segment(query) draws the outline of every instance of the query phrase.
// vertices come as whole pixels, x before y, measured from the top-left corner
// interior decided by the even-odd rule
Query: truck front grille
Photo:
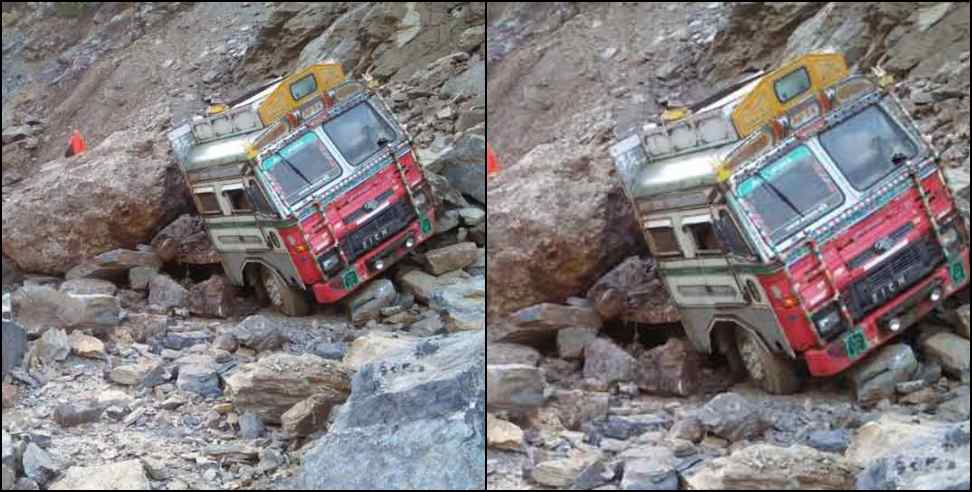
[[[392,236],[406,228],[416,217],[414,210],[407,200],[402,200],[378,215],[342,241],[342,247],[349,260],[353,262]]]
[[[902,251],[875,268],[863,279],[854,284],[843,297],[849,307],[855,320],[859,320],[904,291],[912,287],[931,273],[944,262],[945,254],[933,236],[929,236]]]

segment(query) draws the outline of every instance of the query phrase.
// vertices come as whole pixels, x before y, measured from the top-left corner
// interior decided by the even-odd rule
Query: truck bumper
[[[960,261],[947,264],[937,270],[922,282],[903,293],[894,300],[862,320],[855,329],[849,331],[823,349],[807,351],[803,354],[813,377],[829,377],[841,373],[866,357],[914,325],[935,308],[969,284],[970,267],[969,250],[967,249],[962,253]],[[888,323],[892,319],[900,320],[901,328],[896,332],[892,332],[888,327]],[[938,302],[932,302],[931,293],[940,288],[944,294]],[[960,263],[963,272],[956,271]]]
[[[317,301],[323,304],[330,304],[338,302],[344,299],[374,278],[384,274],[398,261],[430,238],[433,234],[431,223],[423,224],[423,220],[416,220],[404,230],[387,240],[378,247],[361,257],[351,266],[336,276],[326,281],[313,285],[312,290]],[[384,268],[378,270],[375,265],[379,261],[383,262]],[[434,217],[434,211],[430,211],[428,217]],[[412,241],[411,248],[407,245]]]

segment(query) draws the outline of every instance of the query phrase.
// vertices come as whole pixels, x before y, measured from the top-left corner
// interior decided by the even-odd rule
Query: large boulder
[[[882,349],[876,354],[849,372],[849,380],[858,401],[864,403],[874,403],[886,398],[894,397],[897,383],[912,381],[919,368],[918,362],[913,351],[909,345],[901,344],[895,344]]]
[[[485,327],[486,295],[485,278],[480,276],[467,281],[459,282],[444,286],[434,293],[430,303],[430,307],[440,312],[443,316],[450,332],[463,331],[480,331]]]
[[[279,424],[283,415],[295,405],[320,392],[324,388],[346,394],[350,392],[351,374],[337,363],[307,354],[299,357],[287,354],[274,354],[257,362],[243,366],[226,381],[226,392],[238,411],[252,413],[268,423]]]
[[[304,457],[301,487],[312,490],[352,489],[357,490],[404,490],[408,489],[485,490],[486,416],[485,412],[486,384],[484,377],[486,348],[484,332],[479,331],[421,341],[410,351],[364,368],[354,378],[352,394],[326,435]]]
[[[678,323],[681,319],[680,313],[672,302],[663,284],[656,274],[654,260],[631,257],[606,274],[588,291],[587,295],[604,321],[621,321],[650,324]]]
[[[922,341],[922,348],[924,355],[928,358],[941,364],[945,372],[957,378],[969,375],[970,369],[970,341],[954,334],[945,332],[936,334]]]
[[[86,259],[117,249],[132,249],[151,240],[154,234],[188,207],[184,181],[176,165],[168,156],[168,146],[143,133],[129,131],[114,133],[97,147],[79,157],[51,161],[19,186],[17,193],[5,197],[2,208],[2,249],[23,271],[55,275],[63,274]]]
[[[236,315],[236,299],[237,291],[235,287],[231,285],[226,277],[217,275],[204,282],[193,287],[189,293],[189,305],[191,313],[199,316],[213,318],[226,318]]]
[[[725,393],[716,397],[703,407],[696,415],[705,431],[714,435],[732,442],[751,440],[759,437],[771,426],[762,415],[760,407],[740,395],[733,393]]]
[[[593,147],[562,141],[537,147],[522,159],[492,180],[488,189],[487,284],[490,295],[488,315],[491,322],[526,307],[546,302],[560,302],[569,297],[584,294],[600,276],[639,249],[640,238],[632,212],[618,181],[612,177],[613,166],[606,156],[601,156]]]
[[[585,379],[596,382],[601,389],[606,389],[616,383],[625,383],[635,381],[638,375],[638,361],[625,351],[608,339],[600,338],[591,342],[585,347],[584,356],[585,361],[583,372]]]
[[[585,328],[599,331],[603,324],[599,314],[590,307],[576,306],[567,306],[545,303],[520,310],[510,316],[506,322],[494,324],[491,328],[490,336],[493,341],[526,344],[534,346],[542,346],[557,338],[558,332],[564,329],[575,327]],[[491,305],[493,297],[489,299]]]

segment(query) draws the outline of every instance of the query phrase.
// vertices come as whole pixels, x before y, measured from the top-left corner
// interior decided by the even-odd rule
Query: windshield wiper
[[[291,170],[299,177],[307,183],[307,185],[312,185],[313,183],[292,163],[282,155],[279,151],[276,155],[285,163],[286,163]]]
[[[763,176],[761,172],[757,172],[753,174],[766,184],[778,197],[782,201],[801,217],[801,219],[806,217],[806,215],[792,203],[793,202],[774,185],[768,180]]]

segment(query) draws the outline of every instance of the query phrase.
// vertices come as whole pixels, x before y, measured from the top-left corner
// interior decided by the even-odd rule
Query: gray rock
[[[487,365],[493,366],[512,365],[523,365],[537,367],[542,359],[542,355],[535,349],[526,346],[513,344],[491,344],[487,347]]]
[[[589,393],[579,390],[571,391],[556,391],[553,395],[551,404],[553,408],[557,410],[561,423],[568,429],[574,431],[580,431],[585,424],[599,424],[607,421],[610,405],[610,396],[606,393]]]
[[[951,333],[939,333],[922,341],[922,351],[926,357],[941,364],[946,373],[957,378],[961,378],[970,371],[970,340]]]
[[[256,315],[248,318],[230,332],[237,340],[241,347],[246,347],[260,352],[279,350],[287,341],[279,326],[278,322],[262,315]]]
[[[280,423],[281,416],[295,405],[326,388],[345,393],[350,392],[351,374],[343,365],[308,354],[299,356],[277,353],[261,359],[257,362],[242,366],[226,380],[226,393],[239,412],[250,412],[260,417],[267,423],[276,424]]]
[[[758,438],[769,428],[769,424],[761,415],[759,407],[740,395],[732,393],[725,393],[716,397],[707,404],[696,415],[706,431],[714,435],[732,442],[738,442]]]
[[[177,386],[181,391],[192,393],[207,398],[215,398],[222,395],[222,390],[220,386],[220,381],[218,373],[212,368],[205,365],[189,365],[180,368]]]
[[[12,300],[18,323],[21,323],[29,335],[39,337],[48,329],[53,328],[71,331],[77,329],[89,329],[97,331],[109,330],[119,325],[121,321],[121,306],[115,297],[103,295],[78,295],[61,292],[48,286],[40,285],[26,285],[13,294]]]
[[[91,295],[116,296],[118,289],[116,285],[110,282],[103,280],[82,278],[84,279],[69,280],[63,283],[60,287],[59,291],[66,294],[78,296]]]
[[[65,472],[64,476],[51,486],[51,490],[151,490],[151,484],[146,474],[144,464],[136,459],[126,462],[90,467],[72,467]]]
[[[584,356],[584,352],[587,345],[597,338],[598,331],[592,328],[572,327],[558,331],[557,340],[558,350],[561,358],[568,360],[582,360]]]
[[[63,428],[69,428],[96,422],[100,419],[104,411],[104,406],[100,403],[93,400],[83,400],[81,401],[59,405],[55,410],[53,416],[54,421]]]
[[[679,479],[674,468],[674,455],[669,451],[665,452],[654,452],[649,459],[636,459],[625,462],[624,469],[624,474],[621,484],[621,490],[660,490],[664,491],[679,490]]]
[[[913,351],[908,345],[899,344],[889,346],[883,349],[866,361],[853,368],[848,375],[855,394],[858,401],[864,403],[873,403],[883,399],[893,397],[898,383],[912,381],[918,369],[918,363]]]
[[[487,388],[487,407],[490,411],[525,412],[538,408],[544,404],[544,396],[545,382],[542,370],[536,367],[521,365],[504,365],[500,366],[487,366],[486,372]]]
[[[332,410],[345,402],[347,395],[343,393],[331,391],[327,391],[315,395],[297,404],[289,410],[281,417],[283,430],[291,437],[305,437],[326,429],[327,423]]]
[[[843,429],[832,431],[816,431],[809,434],[807,438],[807,445],[812,448],[817,450],[831,453],[842,454],[846,451],[850,444],[850,440],[851,436],[849,431]]]
[[[15,486],[16,482],[16,475],[14,471],[10,468],[3,464],[1,472],[2,474],[2,490],[13,490]]]
[[[37,362],[44,364],[48,364],[65,361],[71,352],[71,344],[67,333],[63,330],[52,329],[45,332],[43,336],[35,343],[32,352],[32,358]]]
[[[34,443],[30,443],[25,450],[23,457],[23,467],[25,476],[43,486],[50,482],[60,471],[60,466],[53,460],[49,454]]]
[[[235,287],[231,285],[226,277],[217,275],[204,282],[193,287],[190,291],[189,304],[190,312],[198,316],[212,318],[219,318],[223,319],[234,316],[237,310],[236,300],[237,292]]]
[[[213,342],[213,346],[218,349],[229,353],[233,353],[237,351],[239,347],[239,343],[233,335],[229,334],[224,334],[217,337]]]
[[[245,413],[240,419],[240,438],[247,440],[252,440],[261,438],[266,433],[266,429],[262,419],[258,416],[251,413]]]
[[[553,304],[541,304],[526,308],[515,313],[511,318],[507,332],[498,332],[496,341],[519,343],[534,346],[543,345],[554,340],[558,331],[571,327],[582,327],[600,330],[603,323],[598,313],[589,307],[564,306]]]
[[[447,81],[442,87],[440,94],[450,99],[459,96],[475,97],[486,93],[485,80],[486,82],[486,67],[484,62],[480,62],[473,65],[464,73]],[[478,42],[482,43],[482,37]],[[484,151],[481,155],[485,155]]]
[[[27,335],[23,327],[12,321],[2,320],[2,330],[2,374],[0,377],[5,377],[14,368],[19,366],[23,363],[27,348]]]
[[[355,376],[353,392],[329,431],[305,456],[301,477],[301,487],[314,490],[343,489],[450,489],[485,490],[485,418],[486,383],[484,379],[486,347],[484,332],[470,332],[439,339],[424,339],[412,352],[366,367]]]
[[[440,276],[455,271],[464,269],[474,263],[478,259],[479,247],[474,243],[470,242],[466,242],[427,252],[425,257],[429,265],[429,273],[436,276]]]
[[[477,135],[467,134],[458,141],[453,149],[448,152],[435,162],[427,167],[432,173],[444,176],[455,189],[479,203],[485,205],[486,201],[485,176],[485,138]]]
[[[212,335],[206,331],[189,331],[187,332],[171,332],[161,339],[161,345],[165,348],[170,350],[181,351],[199,345],[208,345],[212,339]]]
[[[149,286],[149,304],[165,312],[175,309],[188,307],[189,295],[189,291],[166,275],[159,274],[152,279]]]
[[[380,319],[381,315],[381,310],[394,304],[398,296],[398,293],[393,283],[386,279],[380,279],[371,283],[364,289],[358,293],[354,294],[347,302],[348,313],[352,323],[358,324],[373,320]]]
[[[463,331],[479,331],[485,327],[486,309],[486,289],[484,277],[477,277],[467,281],[458,282],[443,286],[435,292],[429,306],[441,313],[446,322],[448,330],[452,332]]]
[[[600,389],[607,389],[611,384],[630,382],[636,380],[638,373],[638,362],[629,354],[609,340],[605,339],[596,339],[588,344],[585,349],[584,377],[588,380],[595,381],[600,385]]]
[[[126,279],[130,270],[139,267],[153,268],[157,271],[162,265],[161,259],[152,251],[148,250],[143,251],[115,250],[97,256],[70,270],[66,275],[66,280],[83,279],[99,279],[111,281],[122,281]]]
[[[159,274],[158,269],[150,267],[137,267],[129,270],[129,285],[132,290],[142,292],[147,291],[153,279]]]
[[[643,353],[638,360],[640,367],[639,388],[646,393],[659,395],[687,397],[700,391],[703,379],[702,372],[703,361],[699,354],[687,341],[673,337],[664,345]]]
[[[315,345],[312,352],[319,357],[325,360],[342,361],[348,353],[348,347],[346,343],[339,342],[335,343],[328,343],[326,342]]]
[[[4,429],[2,432],[2,465],[8,467],[13,470],[18,470],[21,465],[21,454],[12,436]]]
[[[605,465],[603,461],[599,460],[585,469],[576,479],[570,489],[573,490],[595,490],[614,481],[617,474],[615,470]]]

